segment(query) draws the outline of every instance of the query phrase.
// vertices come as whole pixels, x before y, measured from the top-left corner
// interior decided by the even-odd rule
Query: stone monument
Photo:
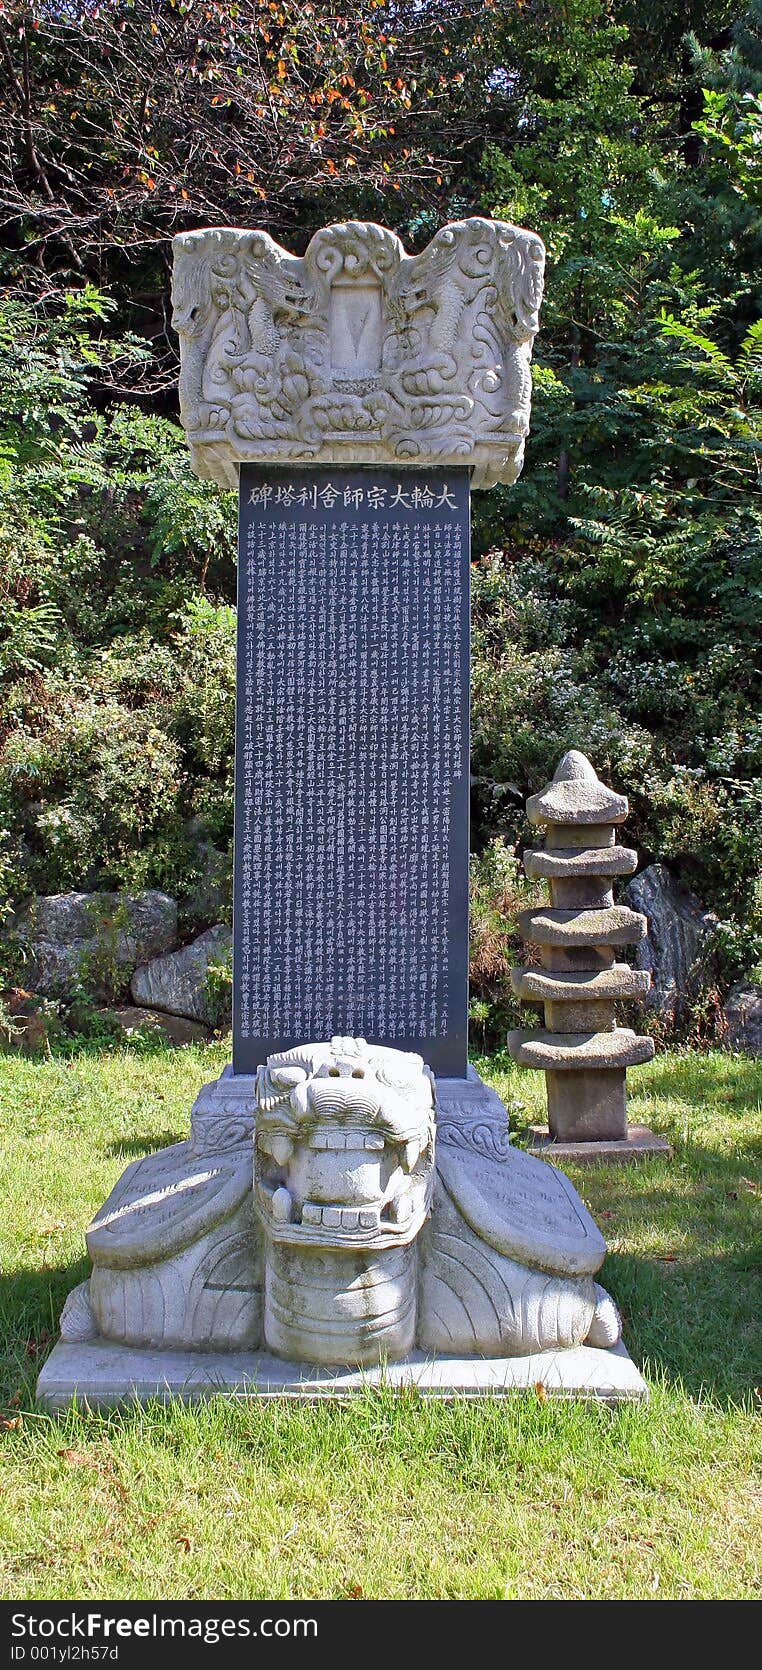
[[[552,782],[526,802],[529,822],[545,828],[545,847],[525,850],[524,863],[528,877],[548,879],[552,905],[519,913],[518,926],[523,938],[539,949],[539,964],[511,970],[512,985],[521,1000],[544,1006],[545,1030],[511,1031],[507,1043],[517,1063],[545,1071],[549,1129],[534,1131],[535,1147],[551,1146],[557,1155],[586,1160],[635,1157],[646,1153],[669,1152],[668,1144],[645,1127],[627,1127],[626,1069],[654,1058],[654,1040],[615,1023],[615,1001],[645,998],[651,975],[616,960],[617,948],[642,941],[648,930],[644,915],[614,902],[613,881],[637,870],[637,852],[616,843],[616,831],[628,814],[628,800],[601,783],[587,757],[575,750],[564,754]]]
[[[617,1309],[596,1280],[606,1245],[568,1180],[552,1166],[510,1146],[505,1107],[467,1065],[469,488],[513,482],[521,467],[530,409],[530,359],[542,294],[544,247],[531,232],[479,218],[444,227],[420,255],[409,256],[394,233],[364,222],[324,227],[298,259],[260,232],[217,228],[175,238],[174,320],[181,342],[181,414],[196,471],[240,492],[232,1065],[202,1090],[192,1110],[190,1139],[130,1165],[86,1234],[93,1275],[68,1297],[60,1338],[39,1379],[39,1398],[50,1409],[76,1396],[101,1407],[135,1396],[330,1395],[382,1380],[438,1395],[543,1386],[550,1392],[618,1398],[643,1396],[643,1383],[621,1344]]]

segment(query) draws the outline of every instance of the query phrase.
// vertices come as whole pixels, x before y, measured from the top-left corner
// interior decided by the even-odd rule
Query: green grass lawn
[[[749,1597],[760,1594],[760,1464],[759,1243],[762,1064],[722,1054],[669,1055],[631,1074],[631,1117],[671,1137],[675,1159],[571,1173],[611,1247],[603,1277],[624,1313],[626,1343],[645,1370],[652,1392],[647,1406],[609,1408],[525,1398],[478,1403],[427,1404],[410,1395],[372,1394],[339,1406],[207,1405],[58,1419],[35,1413],[32,1389],[67,1290],[87,1274],[82,1229],[129,1159],[187,1135],[190,1104],[199,1085],[219,1072],[226,1055],[219,1045],[176,1053],[140,1043],[125,1049],[85,1049],[38,1062],[0,1057],[0,1595],[6,1598],[128,1599]],[[542,1110],[542,1079],[494,1058],[477,1065],[509,1102],[516,1137]]]

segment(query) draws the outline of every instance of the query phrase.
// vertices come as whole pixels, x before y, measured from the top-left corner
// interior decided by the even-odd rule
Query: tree
[[[617,390],[639,377],[651,323],[649,287],[654,262],[678,232],[657,219],[654,179],[656,120],[654,113],[633,90],[634,70],[626,55],[627,31],[614,20],[615,8],[606,0],[543,0],[515,19],[507,13],[496,46],[504,88],[504,134],[485,151],[486,202],[493,213],[530,225],[545,238],[549,260],[547,294],[539,343],[537,389],[540,422],[534,433],[532,478],[513,509],[544,521],[558,517],[558,501],[574,503],[574,471],[585,458],[610,461],[622,439]]]
[[[482,49],[484,5],[472,0],[446,0],[422,7],[413,0],[361,0],[345,10],[326,0],[93,0],[53,8],[43,0],[0,0],[0,112],[4,129],[0,221],[10,251],[5,270],[18,285],[44,295],[53,286],[91,282],[118,295],[129,322],[163,345],[167,378],[176,377],[175,349],[167,334],[168,240],[174,232],[194,226],[246,221],[299,244],[321,220],[368,212],[391,223],[440,194],[446,166],[469,137],[474,63]]]
[[[719,300],[718,329],[723,346],[734,355],[744,334],[762,312],[762,0],[753,0],[748,10],[734,23],[728,47],[719,52],[704,49],[694,35],[688,38],[693,83],[702,101],[692,130],[697,144],[695,165],[679,175],[674,196],[675,210],[685,228],[678,257],[684,270],[701,273],[705,298]]]

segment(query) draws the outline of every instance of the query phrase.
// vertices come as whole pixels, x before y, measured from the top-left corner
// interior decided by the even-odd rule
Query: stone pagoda
[[[651,976],[617,959],[617,949],[641,941],[647,933],[647,917],[613,901],[613,880],[631,875],[637,868],[637,852],[616,843],[616,830],[628,814],[628,800],[602,784],[587,757],[574,749],[563,756],[552,782],[526,802],[529,822],[546,828],[545,846],[526,850],[523,860],[528,877],[549,881],[552,904],[518,914],[518,928],[524,939],[537,948],[540,962],[512,970],[512,987],[523,1001],[544,1005],[545,1028],[510,1032],[508,1045],[517,1063],[546,1072],[549,1131],[534,1131],[535,1146],[590,1159],[668,1148],[666,1144],[641,1127],[627,1128],[626,1068],[652,1060],[654,1041],[616,1023],[615,1001],[645,997]]]

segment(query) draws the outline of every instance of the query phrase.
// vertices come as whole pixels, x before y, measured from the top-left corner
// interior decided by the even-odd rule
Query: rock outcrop
[[[700,900],[677,882],[663,863],[655,863],[645,869],[627,885],[623,896],[627,904],[645,916],[648,924],[648,936],[639,942],[635,956],[637,969],[650,973],[651,985],[645,999],[647,1005],[660,1013],[669,1022],[680,1021],[692,1000],[704,987],[715,980],[717,916],[705,909]]]
[[[732,1049],[755,1056],[762,1056],[762,986],[739,983],[731,989],[724,1011],[727,1028],[727,1041]]]
[[[177,943],[177,904],[171,897],[154,889],[135,895],[123,893],[70,893],[33,898],[14,915],[8,928],[22,958],[24,984],[41,995],[65,999],[75,997],[83,988],[94,998],[109,998],[125,990],[136,966],[173,950]]]
[[[162,1011],[130,1005],[100,1010],[101,1015],[128,1037],[137,1034],[159,1036],[172,1047],[180,1047],[208,1041],[211,1035],[210,1028],[196,1021]]]
[[[160,957],[137,968],[131,982],[131,993],[135,1005],[165,1012],[213,1026],[218,1018],[214,1012],[208,988],[208,973],[210,964],[222,962],[230,956],[232,947],[231,929],[221,924],[209,929],[188,945],[170,955]]]

